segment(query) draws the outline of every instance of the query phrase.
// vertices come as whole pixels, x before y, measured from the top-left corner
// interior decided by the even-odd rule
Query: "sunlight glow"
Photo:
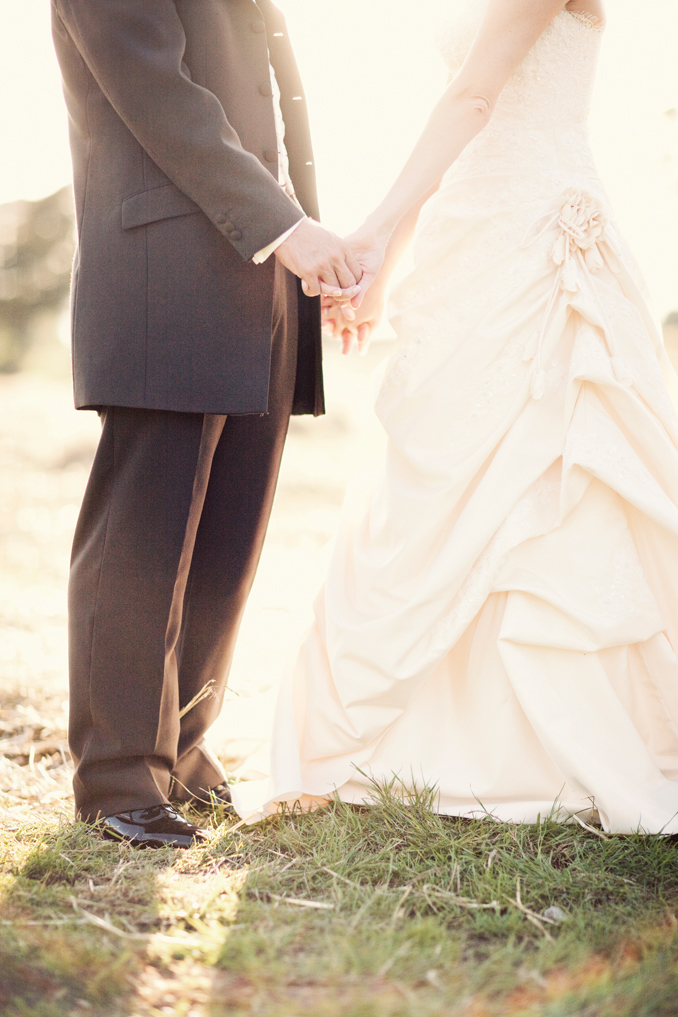
[[[433,44],[437,23],[455,8],[454,0],[277,0],[286,15],[305,85],[313,126],[323,217],[329,225],[342,233],[354,228],[379,200],[396,175],[445,82],[445,70]],[[621,226],[647,277],[660,314],[678,308],[678,81],[675,52],[678,35],[678,6],[674,0],[647,0],[640,9],[637,0],[609,0],[608,25],[591,125],[593,146]],[[3,59],[0,63],[0,145],[0,202],[45,196],[70,179],[66,116],[49,31],[49,0],[0,0],[0,22],[3,28]]]

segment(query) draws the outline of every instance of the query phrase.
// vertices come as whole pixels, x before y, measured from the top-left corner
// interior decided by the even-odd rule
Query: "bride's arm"
[[[503,87],[552,20],[566,5],[567,0],[490,0],[485,16],[465,63],[449,85],[434,109],[429,121],[402,171],[386,197],[354,236],[358,249],[376,242],[382,251],[401,220],[430,192],[467,145],[488,123]]]
[[[413,234],[422,204],[437,188],[446,171],[467,145],[489,122],[496,102],[505,84],[555,16],[565,7],[567,0],[489,0],[484,18],[464,65],[448,85],[406,164],[387,196],[360,228],[347,241],[365,268],[360,296],[342,309],[326,299],[323,304],[324,326],[342,341],[343,352],[348,353],[356,337],[360,349],[366,349],[372,331],[383,313],[386,292],[391,274]]]

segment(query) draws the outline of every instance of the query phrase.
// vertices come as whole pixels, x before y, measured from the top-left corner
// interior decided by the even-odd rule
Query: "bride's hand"
[[[345,243],[355,257],[363,271],[362,277],[359,281],[360,293],[351,300],[350,306],[357,310],[365,300],[366,296],[383,265],[387,246],[390,234],[381,234],[365,223],[357,231],[345,238]]]
[[[385,307],[385,289],[377,283],[369,288],[358,310],[342,307],[329,297],[323,298],[322,311],[323,331],[342,343],[342,355],[349,355],[356,341],[360,355],[366,355],[372,334],[382,320]],[[352,319],[346,320],[350,313]]]

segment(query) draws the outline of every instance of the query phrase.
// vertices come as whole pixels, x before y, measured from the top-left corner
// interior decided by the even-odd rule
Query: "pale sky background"
[[[341,233],[356,227],[389,187],[444,85],[445,70],[435,48],[435,28],[454,8],[455,0],[277,0],[285,15],[305,83],[313,127],[323,220]],[[621,226],[647,276],[657,312],[662,316],[678,307],[678,111],[678,82],[678,2],[669,0],[608,0],[608,23],[591,126],[594,151]],[[0,71],[0,202],[45,196],[70,180],[66,121],[59,76],[49,33],[49,0],[0,0],[2,51]]]

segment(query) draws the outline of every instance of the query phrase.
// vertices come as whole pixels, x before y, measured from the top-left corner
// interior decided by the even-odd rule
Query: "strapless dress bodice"
[[[420,217],[415,245],[417,262],[426,262],[433,251],[437,257],[440,241],[447,245],[455,230],[452,224],[479,218],[488,226],[487,245],[496,250],[499,241],[495,227],[504,235],[508,228],[511,243],[539,217],[541,208],[545,214],[566,188],[580,188],[592,193],[608,218],[612,213],[591,152],[587,123],[603,29],[588,17],[562,10],[532,47],[502,90],[488,125],[470,142],[445,175],[439,191],[427,204]],[[468,54],[481,23],[487,0],[453,0],[454,11],[439,30],[438,45],[452,75],[458,72]],[[518,213],[512,227],[507,221],[513,212]]]
[[[593,90],[599,49],[602,36],[602,28],[586,16],[564,10],[557,15],[526,56],[503,89],[494,112],[493,119],[509,118],[533,125],[552,126],[585,121],[588,116]],[[455,13],[440,30],[439,47],[452,75],[459,70],[470,49],[483,17],[487,0],[458,0]]]

